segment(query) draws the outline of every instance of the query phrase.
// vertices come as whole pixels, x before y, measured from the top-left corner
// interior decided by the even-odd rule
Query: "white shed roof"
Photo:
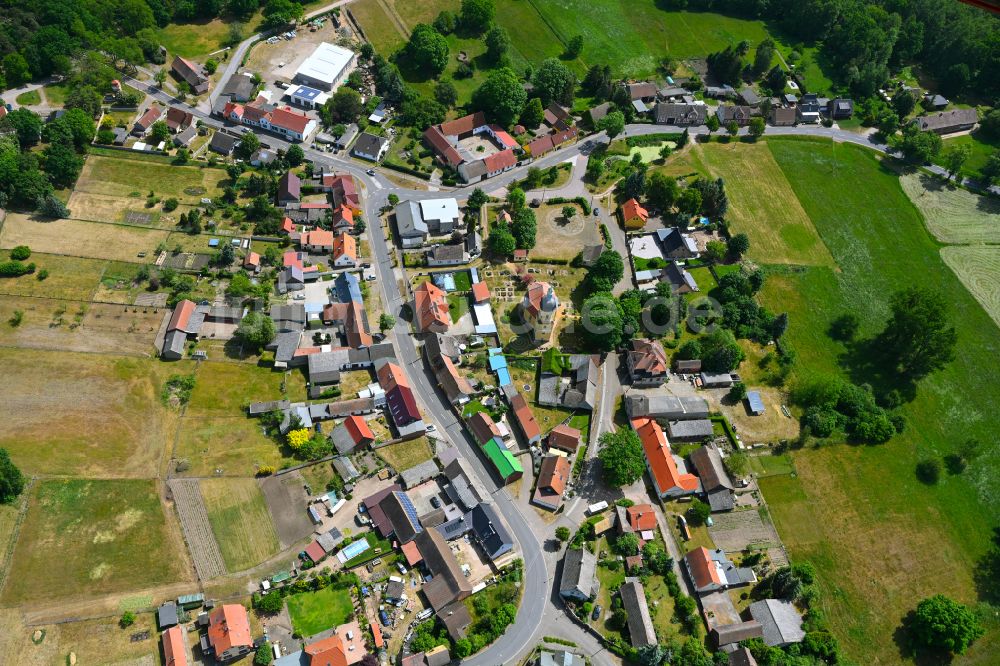
[[[297,71],[297,75],[305,76],[318,81],[323,81],[332,85],[352,60],[354,56],[353,52],[345,48],[325,42],[322,42],[302,64]]]
[[[458,204],[456,198],[441,198],[424,200],[420,202],[421,214],[424,221],[431,220],[439,220],[446,221],[457,220],[459,216]]]

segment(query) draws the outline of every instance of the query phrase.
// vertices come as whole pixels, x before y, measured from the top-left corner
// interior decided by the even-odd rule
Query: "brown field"
[[[104,272],[106,262],[99,260],[59,256],[33,252],[28,261],[36,264],[36,273],[17,277],[8,277],[0,278],[0,294],[43,297],[76,300],[90,300]],[[38,280],[38,274],[43,269],[49,271],[45,280]],[[0,252],[0,258],[7,260],[8,252]]]
[[[176,414],[163,405],[160,398],[160,385],[170,373],[185,372],[186,364],[163,365],[152,360],[91,354],[0,348],[0,365],[4,367],[6,388],[0,406],[0,420],[4,425],[0,438],[0,445],[8,450],[15,463],[28,473],[98,477],[150,477],[156,474],[165,443],[172,441],[176,425]]]
[[[103,303],[72,302],[42,298],[0,296],[0,344],[25,348],[153,356],[155,335],[165,313],[165,309],[120,306]],[[20,326],[12,327],[9,322],[16,310],[24,313]]]
[[[213,197],[221,194],[221,183],[229,178],[224,170],[191,166],[174,166],[169,164],[123,158],[91,155],[87,160],[75,187],[76,191],[122,197],[136,197],[137,208],[142,208],[147,195],[152,191],[161,198],[175,197],[183,203],[197,204],[202,197]]]
[[[193,205],[183,204],[169,214],[162,211],[162,203],[150,208],[146,208],[145,199],[128,197],[105,195],[75,190],[71,195],[67,204],[74,218],[89,221],[125,223],[127,212],[147,213],[152,215],[149,225],[139,225],[170,229],[177,224],[181,213],[185,213],[195,208]]]
[[[185,417],[182,421],[175,457],[189,461],[190,467],[184,474],[192,476],[209,476],[219,470],[228,475],[253,475],[258,467],[268,465],[278,467],[288,460],[277,443],[264,435],[257,420],[238,415],[225,417],[202,416],[196,417]]]
[[[579,206],[572,204],[577,213],[568,221],[562,216],[563,205],[544,205],[535,210],[538,223],[536,255],[548,258],[565,259],[573,259],[585,246],[603,243],[596,218],[585,216]]]
[[[216,540],[222,553],[228,571],[233,572],[245,570],[263,562],[279,550],[278,540],[260,489],[255,479],[201,479],[200,488]]]
[[[71,256],[134,262],[151,262],[157,244],[166,243],[170,233],[164,230],[148,229],[131,226],[98,223],[72,219],[65,219],[46,222],[39,222],[24,214],[11,213],[7,215],[0,238],[0,248],[9,249],[18,245],[28,245],[38,252]],[[144,259],[138,257],[139,252],[144,252],[148,255]]]

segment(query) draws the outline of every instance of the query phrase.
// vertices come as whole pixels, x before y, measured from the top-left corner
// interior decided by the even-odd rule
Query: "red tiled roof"
[[[318,563],[325,557],[326,553],[320,544],[316,541],[312,541],[305,549],[305,553],[314,563]]]
[[[664,348],[658,341],[645,339],[632,339],[632,349],[629,353],[629,360],[631,367],[645,374],[656,376],[667,374],[669,363]]]
[[[513,167],[517,164],[517,160],[512,150],[508,149],[488,156],[482,159],[486,166],[487,173],[492,173]]]
[[[487,284],[484,282],[478,282],[472,285],[472,294],[475,303],[481,303],[490,299],[490,291]]]
[[[166,117],[166,121],[167,125],[174,129],[181,128],[185,128],[191,125],[194,119],[193,114],[178,107],[170,107],[167,112]]]
[[[641,206],[636,199],[632,198],[625,202],[622,206],[623,219],[627,221],[635,218],[639,218],[645,221],[648,219],[648,211]]]
[[[373,622],[370,624],[372,631],[374,644],[376,648],[382,648],[384,643],[381,631],[378,622]]]
[[[516,419],[525,437],[529,440],[538,439],[541,435],[540,428],[526,400],[522,394],[519,393],[510,400],[511,407],[514,413]]]
[[[493,420],[487,412],[477,412],[470,417],[467,422],[469,427],[472,431],[476,438],[477,442],[481,445],[488,441],[494,437],[500,437],[501,433]]]
[[[457,149],[453,146],[437,127],[432,126],[425,131],[423,136],[429,145],[437,152],[439,157],[449,165],[454,167],[460,164],[464,161]]]
[[[247,255],[244,260],[244,266],[250,266],[255,267],[260,265],[260,260],[261,258],[259,253],[254,252],[250,251]]]
[[[318,209],[330,209],[332,208],[331,204],[327,203],[319,202],[310,202],[299,204],[298,208],[301,210]]]
[[[653,530],[657,527],[657,522],[654,508],[649,504],[637,504],[626,509],[626,514],[629,524],[634,531],[640,531]]]
[[[689,552],[685,556],[697,589],[701,589],[710,586],[711,584],[722,585],[723,581],[708,550],[702,546]]]
[[[284,217],[282,224],[281,231],[285,233],[293,233],[295,230],[295,226],[292,220],[288,217]]]
[[[168,325],[167,331],[180,330],[187,330],[191,315],[195,312],[196,305],[193,301],[187,300],[182,300],[176,305]]]
[[[554,447],[571,453],[575,452],[579,444],[581,433],[579,430],[564,424],[560,424],[551,430],[548,436],[548,443],[550,447]]]
[[[362,417],[358,415],[351,415],[346,418],[344,425],[356,445],[360,445],[374,441],[374,435],[366,420]]]
[[[542,302],[544,298],[551,290],[551,286],[546,282],[537,281],[530,284],[526,292],[526,299],[528,306],[528,311],[532,316],[536,316],[542,309]]]
[[[304,652],[309,659],[308,666],[348,666],[348,662],[345,648],[342,640],[337,634],[303,647]]]
[[[401,367],[394,363],[388,362],[378,369],[377,376],[382,389],[387,393],[391,390],[397,387],[401,387],[410,388],[408,381]]]
[[[576,127],[554,132],[551,135],[553,146],[558,146],[576,137],[578,133]]]
[[[209,616],[208,639],[216,654],[220,654],[234,647],[245,646],[252,646],[249,622],[247,611],[241,604],[226,604],[215,609]]]
[[[333,232],[322,229],[314,229],[302,234],[301,241],[302,246],[328,247],[332,249],[334,245],[334,239]]]
[[[423,560],[415,541],[410,541],[400,546],[407,563],[411,568]]]
[[[450,326],[451,320],[445,292],[427,280],[414,290],[416,318],[418,330],[422,332],[427,332],[436,324],[442,325],[446,328]]]
[[[525,145],[525,150],[534,157],[537,157],[542,155],[553,149],[554,146],[551,135],[546,135],[533,140]]]
[[[303,267],[303,261],[299,252],[295,251],[286,251],[283,255],[283,267],[293,266],[302,269]]]
[[[165,666],[187,666],[188,663],[184,630],[179,625],[175,625],[163,633],[162,638],[162,643],[165,660]]]
[[[519,146],[518,142],[500,126],[493,124],[490,128],[497,140],[501,142],[506,148],[518,148]]]
[[[160,108],[154,105],[149,108],[137,122],[136,124],[145,129],[148,129],[154,122],[160,118],[161,114]]]
[[[548,456],[542,460],[539,473],[538,487],[551,489],[555,493],[559,495],[563,494],[570,475],[571,466],[568,458],[563,456]]]
[[[333,239],[333,256],[335,260],[345,255],[353,261],[357,261],[357,242],[355,238],[344,231]]]
[[[685,491],[692,492],[698,488],[698,478],[691,474],[680,474],[672,455],[666,436],[659,424],[648,418],[640,418],[632,420],[632,425],[642,442],[646,458],[655,484],[659,494],[675,489],[681,489]]]
[[[481,111],[454,120],[445,122],[437,126],[440,132],[446,136],[467,134],[477,128],[487,124],[485,114]]]
[[[231,117],[234,115],[241,120],[244,114],[244,106],[234,102],[228,102],[225,106],[223,112],[224,117]]]
[[[341,226],[341,224],[346,222],[350,227],[354,227],[354,215],[351,208],[342,204],[333,212],[333,220],[332,222],[334,227]]]
[[[304,113],[296,111],[287,106],[274,109],[271,113],[270,124],[290,130],[297,133],[302,134],[310,120],[309,116]]]

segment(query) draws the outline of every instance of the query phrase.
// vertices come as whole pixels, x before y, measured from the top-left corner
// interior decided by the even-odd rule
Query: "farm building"
[[[298,83],[314,88],[327,91],[332,91],[342,83],[354,68],[357,57],[353,51],[327,42],[321,42],[313,52],[299,67],[294,76],[294,80]]]

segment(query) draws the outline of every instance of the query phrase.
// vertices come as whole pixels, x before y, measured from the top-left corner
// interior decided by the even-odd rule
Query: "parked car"
[[[592,612],[591,619],[595,621],[599,619],[603,610],[601,604],[594,607]]]
[[[433,495],[430,499],[430,504],[431,504],[433,508],[437,509],[441,507],[441,503],[438,497],[434,496]]]
[[[407,568],[400,562],[396,562],[396,564],[397,568],[402,575],[406,575],[408,572]]]
[[[374,176],[376,175],[376,171],[373,169],[369,169],[365,172],[370,176]]]
[[[428,424],[425,428],[426,432],[436,432],[437,429],[435,424]]]
[[[389,618],[385,610],[379,610],[379,617],[380,621],[384,626],[388,626],[390,622]]]
[[[599,216],[600,214],[600,208],[598,207],[594,207],[593,210],[593,215],[595,216]]]

